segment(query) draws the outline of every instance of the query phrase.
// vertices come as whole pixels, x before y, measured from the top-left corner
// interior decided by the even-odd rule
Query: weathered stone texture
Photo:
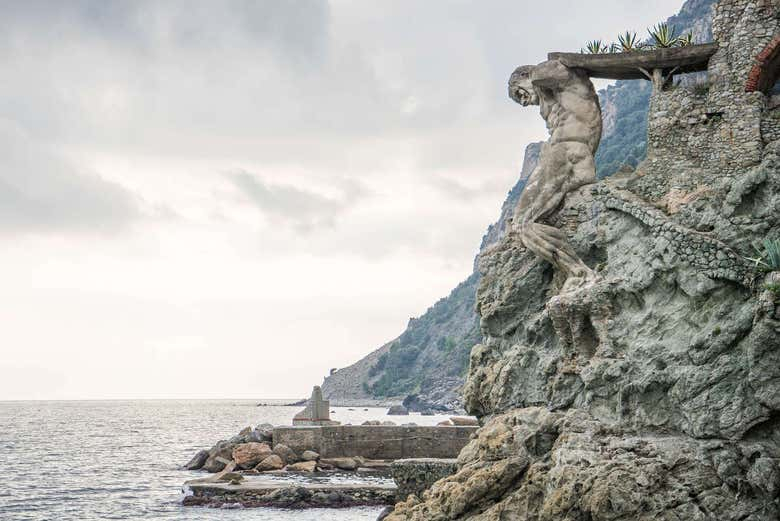
[[[769,0],[721,0],[715,12],[714,33],[722,45],[710,63],[709,87],[685,86],[654,92],[650,114],[648,159],[634,173],[611,178],[569,194],[549,224],[565,231],[576,252],[598,275],[596,283],[562,291],[562,274],[508,238],[481,256],[477,304],[484,340],[473,349],[464,395],[467,411],[480,417],[484,426],[459,456],[458,472],[397,505],[389,520],[569,521],[640,520],[775,521],[780,518],[780,310],[780,272],[765,273],[756,267],[754,242],[780,237],[780,146],[772,98],[762,92],[745,93],[743,86],[757,54],[778,31],[780,4]]]
[[[424,491],[428,489],[436,482],[455,473],[457,469],[457,459],[416,458],[399,460],[392,463],[391,472],[398,489],[397,497],[399,501],[404,501],[411,495],[421,496]]]
[[[184,506],[196,506],[223,507],[239,505],[243,507],[270,507],[295,509],[304,508],[344,508],[370,505],[374,506],[392,504],[397,490],[391,485],[356,485],[324,484],[286,485],[276,482],[256,481],[250,478],[236,484],[228,483],[193,483],[188,486],[192,492],[183,499]]]
[[[622,520],[629,521],[673,520],[698,521],[775,520],[780,513],[776,499],[780,485],[780,470],[776,448],[763,443],[710,441],[663,435],[630,435],[607,427],[580,411],[550,412],[541,408],[509,411],[495,418],[480,431],[480,435],[460,454],[460,472],[436,483],[419,497],[413,496],[396,506],[388,521],[437,521],[455,519],[478,521],[536,520],[541,521]]]
[[[749,266],[723,242],[670,225],[650,208],[633,208],[614,195],[620,189],[609,190],[610,182],[602,184],[607,208],[580,224],[572,237],[580,242],[582,256],[599,263],[600,285],[567,301],[556,297],[552,270],[523,249],[508,241],[491,255],[482,258],[483,280],[478,297],[486,340],[472,351],[471,368],[465,391],[466,406],[478,416],[492,416],[510,408],[542,405],[556,409],[572,407],[584,408],[601,421],[630,428],[650,426],[702,437],[738,438],[756,424],[769,419],[774,409],[757,398],[749,367],[753,364],[769,367],[774,363],[768,353],[753,360],[761,318],[757,318],[757,301],[747,283],[752,279]],[[581,217],[600,205],[587,188],[569,198],[569,204],[584,210],[570,213]],[[769,386],[780,392],[780,368],[770,370],[778,380]],[[778,327],[770,318],[767,328]],[[671,240],[663,235],[672,231]]]

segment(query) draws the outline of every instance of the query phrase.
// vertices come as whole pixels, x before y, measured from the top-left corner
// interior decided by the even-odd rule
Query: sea
[[[182,520],[193,521],[295,520],[300,521],[374,521],[382,507],[295,510],[266,508],[228,509],[181,506],[185,492],[182,485],[186,480],[206,476],[201,472],[180,469],[199,449],[210,448],[217,440],[229,438],[246,426],[259,424],[290,425],[293,416],[301,407],[278,405],[285,401],[205,400],[131,400],[127,401],[36,401],[0,402],[0,521]],[[449,416],[386,416],[387,408],[333,407],[331,419],[356,425],[368,420],[390,420],[400,424],[410,422],[420,425],[434,425]]]

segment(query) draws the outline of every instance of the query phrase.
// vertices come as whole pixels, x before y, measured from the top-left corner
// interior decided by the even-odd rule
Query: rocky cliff
[[[357,362],[326,378],[322,386],[325,396],[337,402],[347,403],[369,399],[401,399],[411,393],[419,394],[423,402],[455,409],[461,409],[461,390],[471,347],[480,340],[479,318],[475,310],[474,295],[481,275],[477,267],[478,255],[473,274],[421,316],[412,320],[404,333]],[[647,146],[647,121],[651,87],[647,81],[618,81],[599,92],[604,124],[602,139],[596,158],[598,177],[603,178],[621,171],[631,171],[645,158]],[[505,234],[507,225],[528,177],[537,164],[541,143],[533,143],[526,148],[524,163],[517,182],[509,192],[496,222],[489,226],[480,246],[480,252],[497,243]],[[710,41],[712,35],[711,28],[713,0],[688,0],[678,14],[668,20],[679,32],[692,30],[696,41]]]
[[[574,521],[629,520],[776,521],[780,516],[780,255],[772,261],[774,243],[755,251],[757,241],[780,240],[780,125],[769,91],[750,91],[747,80],[772,41],[780,49],[780,5],[762,0],[720,0],[714,19],[713,34],[721,46],[709,65],[705,85],[672,85],[651,94],[647,157],[634,172],[626,172],[572,192],[549,224],[565,230],[580,256],[599,274],[595,283],[563,291],[560,274],[508,237],[479,257],[480,281],[476,300],[484,341],[473,349],[464,394],[466,409],[479,417],[484,427],[459,456],[458,472],[399,504],[387,520]],[[778,79],[778,63],[759,72]]]

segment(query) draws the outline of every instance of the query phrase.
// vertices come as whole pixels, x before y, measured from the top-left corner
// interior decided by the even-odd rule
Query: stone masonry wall
[[[779,140],[780,140],[780,107],[777,107],[771,110],[767,110],[761,122],[761,133],[764,144]]]
[[[418,426],[325,426],[321,427],[278,427],[274,429],[273,444],[283,443],[299,454],[306,450],[314,450],[324,458],[359,456],[371,459],[384,459],[393,460],[409,458],[454,458],[467,443],[477,428],[464,426],[440,426],[436,427]]]
[[[645,182],[640,181],[635,184],[637,193],[648,200],[657,201],[673,190],[689,193],[703,186],[711,186],[715,179],[741,175],[761,161],[763,144],[776,138],[779,126],[768,110],[766,94],[759,92],[745,92],[746,79],[756,63],[756,58],[780,30],[780,22],[777,17],[779,7],[777,0],[736,0],[718,3],[713,20],[713,36],[721,46],[710,61],[706,81],[695,85],[672,85],[652,95],[648,119],[648,160],[641,165],[640,172],[650,174]]]
[[[728,280],[751,287],[755,275],[752,266],[741,256],[721,241],[709,236],[686,228],[668,219],[663,212],[648,205],[628,192],[610,189],[605,185],[598,185],[594,190],[595,199],[603,203],[606,208],[619,211],[631,215],[648,227],[650,234],[654,237],[659,248],[667,250],[701,274],[710,278]]]

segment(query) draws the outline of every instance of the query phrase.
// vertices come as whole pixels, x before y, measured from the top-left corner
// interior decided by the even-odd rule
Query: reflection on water
[[[89,401],[85,402],[0,402],[0,467],[3,473],[3,485],[0,489],[0,519],[47,521],[122,519],[218,521],[251,520],[339,521],[374,520],[382,509],[374,507],[337,510],[315,509],[300,511],[276,509],[220,509],[181,507],[181,483],[206,474],[179,470],[198,449],[210,447],[216,440],[229,438],[244,427],[261,423],[288,424],[300,407],[258,406],[248,401]],[[343,423],[359,424],[366,420],[380,419],[434,426],[447,416],[386,417],[384,408],[333,408],[332,418]],[[316,476],[312,480],[354,480],[357,476],[339,473],[328,477]],[[364,479],[375,480],[384,478],[367,475]],[[271,479],[288,480],[292,478],[277,476]]]

